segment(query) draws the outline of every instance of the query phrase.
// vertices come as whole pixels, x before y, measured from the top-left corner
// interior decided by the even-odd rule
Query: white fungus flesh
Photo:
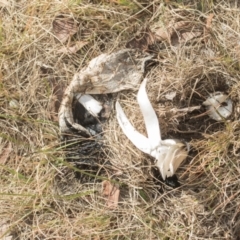
[[[79,102],[83,105],[86,110],[94,116],[97,117],[98,115],[102,109],[103,108],[101,103],[94,99],[91,95],[85,94],[78,94],[76,98],[77,98]]]
[[[225,94],[224,94],[220,92],[215,92],[208,97],[206,101],[203,102],[203,105],[206,106],[207,112],[210,118],[211,118],[217,121],[221,121],[227,118],[232,114],[233,106],[232,100]]]

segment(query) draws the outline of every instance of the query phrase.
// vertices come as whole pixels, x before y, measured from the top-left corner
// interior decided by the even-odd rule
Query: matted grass
[[[240,239],[240,213],[239,113],[239,100],[240,14],[238,1],[152,1],[130,1],[126,0],[106,1],[21,1],[3,1],[0,5],[1,16],[0,33],[1,48],[0,53],[1,70],[0,75],[0,129],[0,187],[0,239],[14,239],[185,239]],[[80,181],[77,172],[83,171],[65,160],[64,151],[60,144],[59,128],[56,119],[56,111],[58,103],[53,100],[57,90],[61,99],[61,92],[70,82],[74,74],[84,66],[93,58],[104,52],[108,53],[123,48],[143,26],[149,26],[153,32],[159,27],[166,26],[172,21],[187,21],[196,26],[203,34],[183,44],[172,45],[165,41],[157,43],[153,49],[157,63],[148,70],[148,93],[159,118],[163,137],[179,138],[191,143],[191,151],[188,158],[177,172],[182,187],[172,190],[163,185],[161,191],[153,179],[151,169],[152,159],[138,151],[123,134],[116,120],[114,110],[105,130],[106,159],[114,165],[115,178],[110,175],[99,176],[93,181]],[[234,102],[234,112],[230,118],[220,123],[210,119],[206,114],[202,116],[205,110],[181,112],[179,109],[200,105],[207,98],[208,94],[216,91],[223,91],[228,94]],[[144,125],[136,99],[136,92],[124,91],[117,96],[130,120],[140,132],[145,133]],[[53,34],[52,24],[57,15],[72,18],[77,22],[77,32],[65,43],[60,43]],[[108,209],[102,194],[102,182],[104,178],[115,179],[120,185],[120,196],[118,209]],[[87,45],[75,53],[59,53],[59,48],[77,41],[86,41]],[[209,32],[204,34],[207,19],[212,12],[214,14]],[[176,92],[176,96],[171,102],[164,97],[171,92]]]

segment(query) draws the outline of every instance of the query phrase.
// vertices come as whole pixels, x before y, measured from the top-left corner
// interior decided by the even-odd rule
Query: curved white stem
[[[146,128],[149,140],[150,140],[151,146],[153,148],[160,144],[161,140],[161,135],[160,131],[159,122],[156,114],[147,95],[146,91],[146,87],[147,79],[146,77],[141,84],[137,95],[137,99],[143,116],[144,118]]]
[[[140,150],[145,153],[150,154],[150,148],[151,148],[149,139],[144,136],[137,131],[132,125],[126,116],[121,106],[117,100],[116,105],[116,113],[118,122],[122,129],[124,133],[133,144]]]
[[[146,87],[147,79],[145,78],[142,83],[138,92],[137,98],[141,111],[143,115],[147,131],[148,138],[139,133],[132,125],[129,121],[118,102],[116,102],[116,106],[117,118],[120,125],[122,129],[125,134],[136,147],[145,153],[149,154],[157,160],[156,164],[159,169],[163,179],[165,180],[166,178],[174,175],[177,169],[183,161],[187,156],[189,149],[188,144],[186,150],[186,145],[178,140],[170,139],[162,140],[161,137],[160,128],[157,116],[150,102],[146,92]]]

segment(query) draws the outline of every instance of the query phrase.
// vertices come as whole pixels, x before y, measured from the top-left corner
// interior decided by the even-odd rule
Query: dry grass
[[[146,1],[130,1],[126,0],[110,1],[38,1],[14,0],[0,3],[1,18],[0,31],[0,61],[1,65],[0,80],[0,119],[0,152],[0,211],[1,215],[0,228],[0,239],[15,239],[215,239],[240,239],[240,222],[239,139],[240,135],[239,116],[239,86],[240,30],[238,1],[193,1],[154,1],[150,4]],[[112,178],[120,182],[120,200],[118,208],[114,210],[106,208],[101,192],[101,178],[97,177],[95,181],[81,182],[78,177],[79,170],[65,160],[63,150],[60,144],[59,131],[52,101],[53,91],[62,89],[71,81],[73,74],[87,64],[89,60],[103,52],[109,52],[122,48],[142,26],[148,23],[153,32],[159,26],[167,25],[171,21],[187,21],[193,23],[199,31],[204,31],[206,20],[212,12],[214,15],[210,31],[184,44],[172,46],[165,41],[155,45],[156,60],[160,63],[148,71],[149,82],[148,89],[149,96],[160,119],[163,136],[180,138],[189,141],[192,147],[189,158],[176,173],[183,185],[175,190],[170,190],[163,186],[161,192],[153,180],[150,166],[152,162],[149,157],[141,153],[126,139],[117,123],[113,113],[105,133],[105,143],[108,147],[106,158],[115,166],[114,171],[101,177]],[[217,123],[205,116],[199,117],[203,110],[191,112],[181,112],[176,109],[199,105],[207,98],[209,93],[219,90],[224,91],[233,99],[235,106],[233,116],[224,122]],[[64,45],[57,40],[52,31],[52,21],[59,15],[74,18],[79,27],[77,33],[72,36],[68,44],[83,40],[89,43],[75,54],[58,53],[59,49]],[[118,95],[125,110],[135,126],[144,133],[144,125],[136,101],[136,93],[126,91]],[[171,101],[166,101],[165,94],[176,90],[176,97]]]

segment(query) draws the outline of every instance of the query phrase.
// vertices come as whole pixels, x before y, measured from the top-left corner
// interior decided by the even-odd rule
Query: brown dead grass
[[[239,145],[239,81],[240,33],[238,1],[221,1],[215,4],[211,1],[184,1],[176,3],[171,1],[155,1],[151,4],[146,1],[84,1],[29,1],[22,0],[0,2],[1,20],[0,29],[1,55],[0,90],[1,120],[0,146],[2,153],[11,145],[12,149],[0,164],[0,211],[1,215],[0,228],[0,239],[9,236],[12,239],[239,239],[240,218]],[[103,52],[110,52],[123,47],[144,24],[148,23],[153,32],[160,27],[167,26],[170,21],[188,21],[204,34],[186,42],[173,41],[171,46],[167,40],[153,46],[159,64],[151,68],[148,74],[148,94],[159,117],[163,137],[175,137],[189,141],[192,147],[189,158],[176,173],[182,183],[182,188],[171,190],[164,187],[160,194],[152,178],[150,168],[153,160],[138,151],[124,136],[113,114],[105,134],[108,158],[115,167],[112,173],[120,184],[120,196],[118,209],[108,209],[102,191],[101,178],[82,184],[76,176],[76,168],[65,161],[63,152],[59,142],[59,131],[57,122],[53,121],[52,96],[56,82],[62,89],[71,81],[73,74],[87,64],[89,60]],[[204,110],[192,112],[179,112],[178,109],[199,105],[210,93],[219,90],[227,92],[235,103],[234,114],[226,122],[219,123],[209,120],[207,116],[197,117]],[[59,15],[75,19],[79,26],[78,31],[64,44],[55,39],[52,29],[52,21]],[[117,96],[133,124],[140,132],[145,133],[144,125],[136,100],[136,93],[125,91]],[[58,52],[65,44],[69,46],[78,41],[89,42],[75,54]],[[176,90],[176,97],[171,101],[166,101],[165,94]],[[213,12],[214,16],[211,23],[205,31],[206,20]]]

